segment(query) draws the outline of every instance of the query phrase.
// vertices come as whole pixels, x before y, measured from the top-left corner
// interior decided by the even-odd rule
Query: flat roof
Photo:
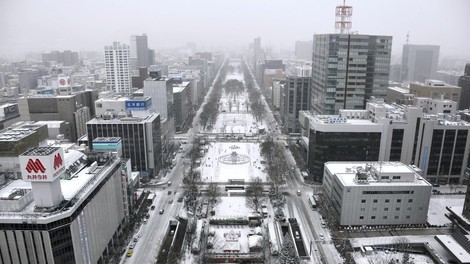
[[[409,174],[414,173],[414,181],[399,180],[385,181],[380,181],[368,175],[367,186],[385,186],[389,187],[398,186],[433,186],[429,183],[411,168],[403,163],[395,162],[348,162],[346,161],[342,162],[326,162],[325,166],[329,169],[332,174],[335,174],[344,186],[364,186],[364,184],[356,182],[356,168],[359,167],[366,168],[366,165],[371,165],[378,171],[385,173]]]
[[[470,263],[470,253],[469,253],[449,235],[436,235],[435,238],[438,242],[448,250],[453,256],[457,258],[460,263]]]

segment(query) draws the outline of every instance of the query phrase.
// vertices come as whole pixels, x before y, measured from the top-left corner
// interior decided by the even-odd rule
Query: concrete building
[[[312,80],[311,77],[286,76],[286,82],[283,90],[281,96],[281,105],[280,112],[284,127],[284,131],[288,133],[300,133],[299,112],[301,110],[310,110],[310,100],[311,84]]]
[[[70,142],[71,134],[71,130],[70,123],[65,121],[38,121],[34,123],[36,124],[34,125],[45,125],[47,126],[48,134],[48,139],[54,139],[63,140],[65,139]]]
[[[187,119],[191,110],[191,83],[183,81],[181,83],[177,83],[173,84],[174,109],[174,121],[175,131],[182,131],[187,124]]]
[[[42,60],[45,64],[50,66],[50,67],[55,65],[60,64],[63,66],[71,66],[76,65],[79,63],[79,59],[78,52],[73,52],[69,50],[64,50],[63,52],[59,51],[52,51],[48,53],[43,53],[42,56]]]
[[[0,132],[0,175],[4,175],[3,179],[8,178],[16,179],[21,177],[20,167],[18,158],[22,153],[31,148],[38,146],[48,138],[48,130],[46,124],[36,124],[33,122],[19,122]]]
[[[462,75],[462,71],[449,71],[441,70],[436,72],[436,79],[444,82],[451,85],[456,86],[458,85],[458,81],[461,75]]]
[[[36,69],[24,69],[26,70],[22,70],[18,73],[19,87],[20,91],[23,95],[28,94],[29,89],[34,89],[38,87],[38,80],[37,80],[41,75],[40,71]]]
[[[121,44],[118,42],[114,42],[112,46],[105,46],[105,58],[106,80],[106,85],[108,90],[116,91],[116,93],[129,94],[131,91],[131,79],[130,50],[129,46],[125,44]]]
[[[144,181],[148,181],[151,178],[155,177],[160,171],[162,164],[162,153],[161,134],[160,115],[156,113],[152,114],[144,118],[128,116],[123,117],[105,116],[93,119],[87,122],[87,133],[89,145],[93,146],[89,143],[99,137],[118,137],[122,138],[123,157],[131,160],[133,171],[139,171]]]
[[[7,103],[3,104],[0,104],[0,130],[2,130],[20,121],[20,116],[19,112],[18,103]]]
[[[414,168],[399,162],[326,162],[324,172],[324,188],[334,210],[339,216],[338,221],[341,226],[359,226],[422,225],[426,224],[432,185],[419,175]]]
[[[277,79],[273,79],[272,92],[272,103],[275,109],[280,109],[281,105],[281,94],[283,93],[284,87],[284,86],[286,82],[285,78],[275,78]]]
[[[164,77],[158,78],[150,78],[144,81],[144,85],[143,92],[145,97],[150,96],[152,99],[152,104],[151,108],[154,112],[159,113],[161,122],[161,131],[162,157],[164,164],[171,164],[172,155],[173,148],[175,147],[174,136],[175,131],[174,118],[174,109],[173,86],[174,81],[172,78]]]
[[[143,35],[132,35],[130,41],[130,51],[131,69],[135,69],[143,67],[149,67],[149,54],[147,35],[145,34],[141,34]]]
[[[115,116],[127,116],[130,112],[131,116],[145,118],[151,114],[150,108],[151,110],[152,101],[150,97],[142,97],[114,95],[110,95],[99,99],[95,101],[96,117]]]
[[[399,87],[388,87],[387,92],[386,102],[390,104],[394,103],[408,105],[412,105],[415,95],[408,90],[410,89]]]
[[[308,61],[312,60],[313,42],[311,41],[296,41],[295,44],[295,58],[298,60],[304,60]]]
[[[461,95],[459,105],[459,109],[469,109],[470,107],[470,63],[465,65],[465,70],[464,75],[460,77],[458,82],[458,86],[461,87]]]
[[[366,101],[373,96],[379,98],[385,98],[388,85],[392,40],[392,36],[382,36],[351,34],[322,34],[320,35],[314,35],[314,45],[312,63],[312,75],[313,79],[312,88],[311,109],[320,114],[337,114],[340,109],[364,109]]]
[[[65,153],[60,147],[41,147],[28,150],[20,156],[23,180],[12,181],[0,189],[0,208],[3,213],[0,217],[0,239],[1,263],[107,263],[111,253],[119,250],[118,238],[127,222],[127,175],[130,171],[129,163],[112,154],[91,152],[85,153],[76,150]]]
[[[23,121],[41,121],[62,120],[70,123],[71,131],[69,139],[74,142],[80,137],[86,134],[86,122],[90,120],[95,114],[94,102],[98,97],[98,92],[95,90],[91,90],[68,95],[38,95],[23,97],[18,100],[20,114]]]
[[[470,123],[461,120],[461,116],[456,114],[456,103],[451,101],[426,98],[415,98],[413,105],[406,105],[386,104],[381,100],[375,99],[367,103],[365,110],[340,110],[339,115],[318,115],[305,111],[299,112],[299,121],[302,127],[301,134],[301,143],[310,173],[316,179],[320,181],[323,175],[324,163],[330,161],[399,161],[405,164],[413,164],[417,166],[423,171],[423,175],[429,182],[441,184],[461,184],[464,180],[470,152]]]
[[[449,85],[441,81],[435,80],[427,80],[423,83],[417,83],[415,82],[410,84],[410,92],[414,94],[417,97],[428,97],[434,99],[438,99],[442,98],[454,101],[458,103],[460,102],[461,91],[461,87]]]
[[[403,47],[402,58],[401,81],[404,82],[406,81],[411,82],[423,82],[427,79],[435,79],[438,65],[439,57],[439,53],[440,47],[436,45],[420,45],[404,44]]]
[[[266,89],[272,86],[272,79],[275,78],[279,78],[283,77],[283,73],[285,72],[285,65],[282,60],[266,60],[263,62],[259,62],[257,65],[257,69],[255,77],[257,78],[257,81],[261,89]]]

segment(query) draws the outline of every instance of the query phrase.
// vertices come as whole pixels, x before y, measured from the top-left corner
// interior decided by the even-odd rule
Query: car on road
[[[133,240],[135,242],[137,242],[139,240],[140,236],[135,236]]]
[[[179,196],[177,199],[177,202],[182,202],[183,200],[183,196]]]
[[[300,239],[300,235],[298,231],[295,231],[294,235],[295,239]]]
[[[297,195],[300,196],[301,196],[301,191],[299,190],[297,190]]]
[[[164,213],[164,209],[161,209],[159,212],[159,214],[163,214]]]
[[[324,238],[323,234],[320,234],[319,236],[322,241]]]
[[[134,249],[134,248],[136,244],[137,243],[132,242],[129,246],[130,249]]]
[[[169,204],[172,204],[173,203],[173,199],[170,199],[169,202]]]
[[[127,253],[127,257],[131,257],[133,253],[133,249],[129,249]]]
[[[155,209],[155,205],[152,205],[151,208],[151,210],[154,210]]]
[[[168,191],[168,195],[171,195],[172,193],[172,191]]]

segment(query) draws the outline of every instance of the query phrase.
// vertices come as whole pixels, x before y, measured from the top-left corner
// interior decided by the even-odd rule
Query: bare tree
[[[246,194],[245,192],[246,200],[246,204],[248,207],[253,209],[254,211],[259,212],[260,207],[261,209],[261,205],[266,199],[266,198],[263,194],[263,185],[262,180],[258,177],[253,177],[246,188]]]
[[[220,200],[219,198],[221,194],[218,183],[211,182],[208,187],[207,195],[209,199],[209,201],[211,208],[215,207],[218,203]]]

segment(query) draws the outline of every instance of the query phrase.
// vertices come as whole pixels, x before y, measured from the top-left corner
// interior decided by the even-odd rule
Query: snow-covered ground
[[[220,197],[221,201],[218,203],[214,209],[215,210],[215,214],[212,218],[235,217],[242,216],[240,217],[245,217],[253,212],[253,210],[246,207],[245,204],[245,197]]]
[[[383,251],[376,251],[370,255],[363,256],[358,252],[354,253],[354,258],[357,264],[373,264],[390,263],[394,259],[400,261],[396,263],[401,263],[403,257],[403,253],[395,252],[390,252],[386,253]],[[434,263],[432,259],[426,255],[410,254],[410,260],[415,264]]]
[[[265,166],[261,164],[260,147],[260,143],[245,143],[232,142],[228,143],[211,143],[203,160],[200,168],[203,182],[229,182],[230,179],[243,179],[246,183],[254,177],[258,177],[262,179],[262,181],[266,181],[266,173],[264,172]]]
[[[440,226],[445,225],[450,225],[451,221],[444,215],[449,211],[445,208],[448,206],[462,206],[464,203],[465,195],[432,195],[430,201],[428,213],[428,218],[427,220],[429,224],[434,225]]]

